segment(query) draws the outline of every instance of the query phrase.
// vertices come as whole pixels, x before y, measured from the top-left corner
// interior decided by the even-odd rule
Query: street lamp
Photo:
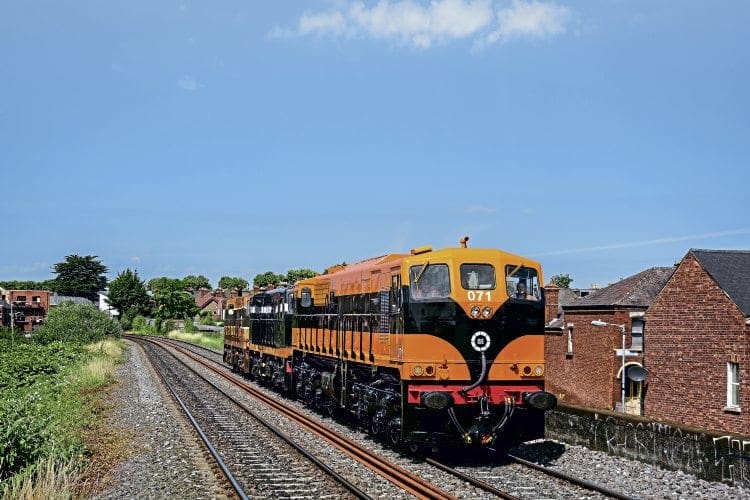
[[[616,324],[603,321],[600,319],[591,321],[592,325],[601,327],[608,326],[613,326],[620,329],[622,336],[622,345],[621,356],[622,360],[621,377],[621,412],[625,413],[625,360],[626,350],[625,346],[626,338],[626,333],[625,324]]]

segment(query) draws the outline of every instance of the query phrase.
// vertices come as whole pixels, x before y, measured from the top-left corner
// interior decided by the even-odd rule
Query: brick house
[[[221,320],[222,306],[224,298],[224,291],[216,289],[213,293],[209,293],[209,290],[205,288],[201,288],[198,292],[198,296],[195,298],[195,302],[199,309],[199,313],[206,311],[210,312],[213,319],[216,320]]]
[[[559,306],[563,311],[547,323],[545,340],[546,390],[556,395],[564,402],[590,407],[622,411],[622,377],[623,360],[625,367],[625,412],[641,415],[643,383],[628,376],[634,366],[642,368],[643,354],[643,315],[674,271],[674,267],[655,267],[629,277],[609,286],[594,291],[589,295],[568,302]],[[559,292],[549,286],[546,291],[548,301],[559,301]],[[551,317],[555,310],[551,303],[547,314]],[[626,350],[622,350],[624,328]],[[595,327],[594,321],[608,324]]]
[[[656,419],[746,436],[750,436],[750,296],[750,251],[724,251],[691,249],[680,262],[675,272],[646,314],[648,347],[646,365],[649,372],[649,389],[645,401],[645,416]]]
[[[11,313],[14,317],[12,323],[14,328],[26,332],[30,332],[35,328],[41,325],[49,310],[50,304],[50,296],[51,292],[44,290],[5,290],[0,297],[2,304],[2,312],[0,321],[0,325],[7,327],[11,327]]]

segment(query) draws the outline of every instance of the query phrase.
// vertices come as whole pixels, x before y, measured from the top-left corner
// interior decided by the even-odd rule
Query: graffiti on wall
[[[561,411],[549,411],[546,420],[546,436],[565,442],[581,445],[613,455],[626,457],[676,470],[681,470],[709,480],[721,481],[745,487],[750,486],[750,442],[730,436],[714,437],[701,432],[689,431],[681,427],[657,422],[632,421],[625,418],[593,412],[585,416]]]

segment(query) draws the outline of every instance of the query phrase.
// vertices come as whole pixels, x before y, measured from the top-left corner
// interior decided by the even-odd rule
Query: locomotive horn
[[[464,237],[460,239],[460,244],[462,248],[467,248],[467,244],[469,239],[469,236],[464,236]]]

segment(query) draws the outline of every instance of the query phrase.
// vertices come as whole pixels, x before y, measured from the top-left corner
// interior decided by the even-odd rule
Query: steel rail
[[[157,341],[149,339],[138,339],[158,346],[188,370],[219,392],[247,413],[310,461],[334,479],[348,490],[356,497],[362,499],[368,499],[372,497],[342,476],[298,444],[289,436],[277,427],[272,424],[222,389],[186,364]],[[175,347],[175,344],[167,342],[168,345]]]
[[[534,463],[508,453],[507,457],[511,460],[517,463],[565,481],[583,488],[601,493],[604,495],[622,500],[635,500],[635,498],[589,481],[577,478],[569,475]]]
[[[193,353],[175,345],[169,346],[228,381],[309,431],[322,438],[349,456],[404,490],[420,498],[437,499],[454,499],[454,496],[417,476],[394,464],[374,455],[368,450],[350,439],[313,420],[289,405],[270,397],[262,392],[247,384],[238,380],[224,372],[224,366],[220,365],[222,369],[217,369],[197,357]],[[159,342],[155,339],[148,339],[152,342]],[[220,364],[212,361],[211,363]]]
[[[428,457],[424,457],[425,462],[447,473],[455,476],[483,490],[496,495],[507,500],[519,500],[519,498],[485,482],[474,477],[468,475],[433,459]]]
[[[151,362],[151,366],[157,373],[165,386],[170,392],[185,414],[201,438],[204,444],[214,459],[224,475],[230,483],[235,491],[242,500],[250,500],[246,494],[224,462],[200,426],[167,379],[163,372],[155,363]]]

